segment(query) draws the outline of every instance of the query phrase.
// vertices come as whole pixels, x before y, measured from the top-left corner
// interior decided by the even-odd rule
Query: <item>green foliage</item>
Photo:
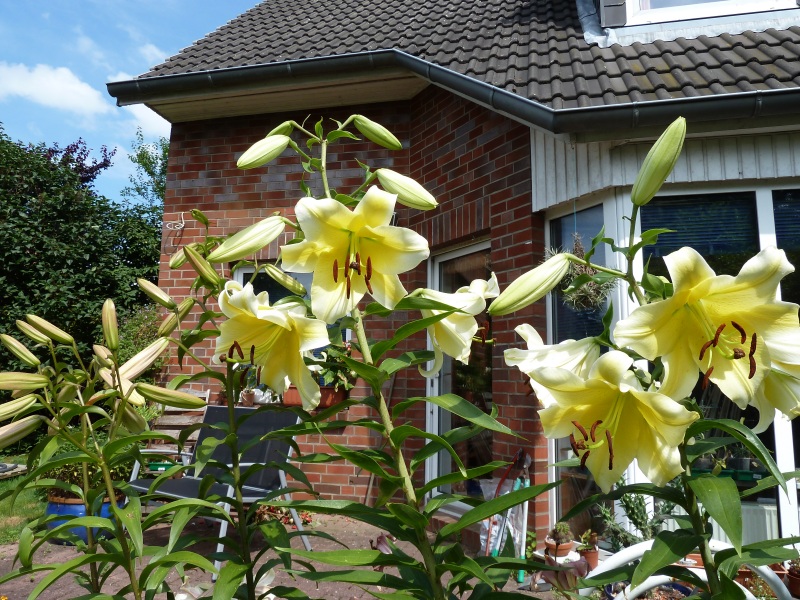
[[[111,163],[107,152],[103,161],[88,163],[86,146],[80,141],[64,149],[24,145],[13,142],[0,130],[0,245],[4,252],[3,266],[0,270],[0,286],[3,290],[3,301],[0,305],[0,329],[7,333],[15,332],[14,322],[29,313],[37,314],[76,336],[82,354],[87,357],[89,346],[100,338],[100,321],[86,317],[98,314],[104,299],[111,297],[122,315],[144,301],[134,283],[136,276],[155,281],[160,243],[160,221],[149,207],[120,205],[98,195],[91,186],[94,178]],[[0,359],[0,370],[7,370],[17,364],[4,353]]]
[[[161,317],[158,306],[154,304],[144,304],[133,308],[122,318],[119,324],[120,341],[119,354],[119,359],[123,364],[158,338],[158,333]],[[155,379],[167,359],[163,354],[148,370],[136,380],[154,384]]]
[[[133,153],[129,155],[129,159],[134,163],[136,170],[135,174],[129,177],[130,185],[122,190],[121,195],[128,200],[140,202],[150,206],[158,206],[162,204],[165,197],[169,147],[169,140],[163,136],[153,143],[145,143],[142,128],[137,128],[136,138],[132,145]]]

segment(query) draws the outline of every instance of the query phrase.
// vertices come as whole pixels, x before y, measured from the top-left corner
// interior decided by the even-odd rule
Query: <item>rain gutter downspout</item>
[[[108,91],[121,106],[197,94],[210,90],[221,91],[261,87],[268,79],[294,79],[323,75],[346,74],[400,66],[434,84],[517,120],[556,133],[574,133],[609,130],[635,130],[645,127],[662,127],[681,115],[693,121],[708,121],[734,119],[748,119],[775,115],[796,114],[800,89],[760,90],[728,94],[582,107],[556,110],[537,102],[398,50],[389,49],[208,71],[137,79],[107,84]]]

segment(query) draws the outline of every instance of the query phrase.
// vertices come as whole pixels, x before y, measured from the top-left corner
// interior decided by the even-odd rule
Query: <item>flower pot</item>
[[[549,536],[545,538],[545,544],[547,552],[550,556],[561,557],[567,556],[571,552],[575,545],[574,541],[558,544],[551,538]]]
[[[241,406],[250,407],[254,406],[255,400],[255,390],[243,390],[240,394],[240,400]]]
[[[343,401],[347,398],[347,391],[342,388],[324,387],[320,387],[321,397],[320,402],[316,409],[328,408]],[[290,406],[302,406],[302,400],[298,391],[294,386],[290,386],[283,394],[283,404]]]
[[[727,460],[727,464],[728,468],[736,470],[745,471],[750,471],[750,457],[732,457]]]
[[[790,593],[795,597],[800,597],[800,574],[795,574],[789,570],[785,577],[785,582]]]
[[[594,549],[582,550],[578,550],[581,557],[585,559],[589,567],[590,571],[594,569],[598,566],[599,562],[599,548],[592,548]]]
[[[59,496],[50,492],[48,496],[48,503],[45,511],[45,515],[55,515],[61,517],[81,517],[86,516],[86,507],[81,499]],[[79,526],[69,529],[69,532],[84,542],[88,542],[87,528]],[[99,517],[111,518],[110,501],[102,504]],[[51,530],[66,522],[68,518],[59,518],[47,522],[47,529]],[[110,536],[110,532],[93,527],[92,531],[95,538]],[[50,538],[50,543],[65,545],[75,545],[72,541],[56,538]]]

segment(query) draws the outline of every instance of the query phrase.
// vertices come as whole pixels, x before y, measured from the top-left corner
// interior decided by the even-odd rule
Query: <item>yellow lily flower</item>
[[[725,395],[742,408],[753,402],[762,410],[768,403],[763,395],[756,399],[772,367],[792,377],[800,377],[800,327],[797,304],[775,301],[776,289],[781,279],[794,270],[781,250],[769,248],[763,250],[744,265],[737,276],[717,276],[697,252],[689,248],[683,248],[664,258],[674,285],[674,296],[665,300],[636,308],[630,316],[617,324],[613,335],[618,345],[628,347],[650,360],[661,356],[665,373],[660,391],[676,399],[687,397],[695,386],[700,371],[705,374],[704,383],[714,382]],[[785,410],[776,399],[771,406]],[[778,375],[769,386],[774,389]]]
[[[368,291],[377,302],[390,309],[407,294],[397,275],[415,267],[430,255],[426,239],[411,230],[389,225],[397,197],[373,186],[367,192],[353,212],[334,199],[302,198],[298,203],[295,212],[305,236],[304,241],[282,247],[282,266],[288,272],[313,273],[311,294],[313,314],[330,324],[350,312]]]
[[[441,370],[444,353],[467,365],[469,359],[472,341],[478,330],[478,326],[475,316],[486,310],[486,299],[498,297],[499,286],[496,276],[493,272],[489,280],[477,279],[453,293],[446,293],[429,289],[417,289],[412,295],[430,299],[457,308],[461,312],[455,312],[427,328],[435,356],[434,364],[431,370],[425,370],[420,366],[420,373],[426,377],[432,377]],[[425,319],[440,314],[444,311],[424,309],[420,311]]]
[[[690,411],[664,394],[644,391],[630,368],[634,359],[619,351],[610,351],[596,360],[585,379],[566,369],[547,367],[535,370],[531,374],[537,383],[547,389],[554,401],[539,413],[545,435],[549,438],[569,437],[574,451],[589,470],[602,490],[608,492],[635,457],[639,467],[654,484],[662,486],[683,471],[677,446],[683,442],[686,428],[700,416],[696,412]]]
[[[514,330],[527,342],[528,350],[514,348],[505,350],[504,355],[505,361],[508,366],[517,366],[520,371],[531,377],[531,384],[539,400],[545,407],[550,405],[553,401],[552,397],[546,388],[540,385],[532,378],[532,374],[535,370],[545,367],[552,367],[566,369],[582,378],[586,378],[592,366],[600,355],[600,347],[595,338],[584,338],[580,340],[567,340],[555,345],[545,345],[541,337],[530,324],[522,324]]]
[[[259,367],[259,380],[281,395],[285,390],[287,379],[296,386],[303,400],[303,409],[310,410],[317,406],[320,400],[319,385],[303,361],[303,353],[329,344],[327,329],[324,322],[306,317],[305,305],[288,302],[270,306],[267,292],[256,295],[250,283],[242,287],[238,282],[228,281],[219,299],[220,309],[227,318],[220,326],[220,334],[217,340],[215,359],[226,356],[246,360]]]

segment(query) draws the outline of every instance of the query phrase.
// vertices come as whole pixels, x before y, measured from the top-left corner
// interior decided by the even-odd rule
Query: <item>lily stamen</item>
[[[737,323],[733,321],[731,321],[731,325],[739,332],[741,336],[741,340],[740,343],[744,344],[747,338],[746,333],[743,327]]]
[[[757,346],[757,335],[754,331],[751,341],[750,347],[749,356],[752,357],[754,356]],[[744,343],[744,339],[743,342],[741,343]]]
[[[588,440],[589,436],[585,428],[577,421],[572,420],[572,423],[578,430],[582,435],[584,439],[584,440]]]
[[[371,279],[372,275],[372,264],[371,257],[367,257],[366,272],[366,278],[367,280]]]
[[[606,429],[605,432],[607,443],[608,444],[609,458],[608,466],[609,470],[613,470],[613,461],[614,457],[612,440],[612,436],[610,430]]]
[[[714,337],[712,341],[712,346],[716,347],[719,341],[719,338],[726,325],[727,324],[723,323],[717,329]]]
[[[346,282],[346,298],[349,299],[351,294],[351,281],[349,277],[347,277]]]
[[[714,340],[708,340],[701,348],[701,350],[699,356],[699,360],[701,360],[702,361],[704,356],[707,349],[714,344]]]
[[[712,365],[705,373],[702,382],[702,389],[706,389],[708,385],[709,381],[709,379],[714,369]],[[751,369],[752,367],[752,360],[751,362]]]
[[[602,420],[598,420],[594,423],[593,423],[590,431],[590,435],[592,442],[596,442],[596,432],[597,428],[601,423],[602,425]]]
[[[733,353],[733,359],[737,360],[743,358],[745,355],[745,351],[740,348],[734,348]]]
[[[338,259],[334,259],[333,266],[333,279],[336,284],[338,281]]]
[[[359,275],[361,275],[361,270],[360,253],[356,251],[355,260],[356,266],[354,267]]]
[[[250,352],[250,363],[253,364],[255,363],[255,345],[251,345]]]

